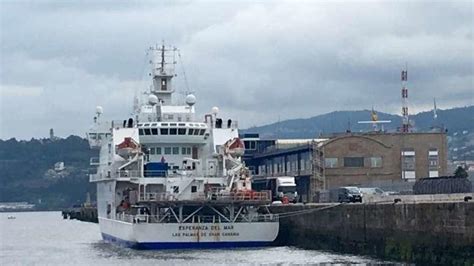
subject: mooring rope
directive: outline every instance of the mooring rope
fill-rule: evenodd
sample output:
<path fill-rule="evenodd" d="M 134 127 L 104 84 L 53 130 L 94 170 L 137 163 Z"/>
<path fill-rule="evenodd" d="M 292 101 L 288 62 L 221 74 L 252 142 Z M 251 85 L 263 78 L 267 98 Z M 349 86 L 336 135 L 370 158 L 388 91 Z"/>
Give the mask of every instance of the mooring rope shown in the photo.
<path fill-rule="evenodd" d="M 300 215 L 309 213 L 319 211 L 325 210 L 340 206 L 343 203 L 339 203 L 339 204 L 329 206 L 318 208 L 312 208 L 295 211 L 291 212 L 287 212 L 278 214 L 279 216 L 279 218 L 285 218 Z"/>

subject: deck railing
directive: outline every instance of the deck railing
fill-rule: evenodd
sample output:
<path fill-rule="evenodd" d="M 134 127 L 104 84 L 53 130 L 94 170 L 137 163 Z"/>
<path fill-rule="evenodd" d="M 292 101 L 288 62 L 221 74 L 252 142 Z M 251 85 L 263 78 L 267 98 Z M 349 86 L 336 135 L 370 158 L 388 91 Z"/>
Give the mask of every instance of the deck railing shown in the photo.
<path fill-rule="evenodd" d="M 228 223 L 251 222 L 273 222 L 278 220 L 279 218 L 278 214 L 258 214 L 250 217 L 238 217 L 231 221 L 229 221 L 217 215 L 197 215 L 193 217 L 182 222 L 183 223 L 197 224 L 208 223 Z M 161 215 L 163 216 L 153 215 L 134 215 L 123 213 L 116 213 L 116 220 L 131 223 L 179 223 L 173 216 L 169 216 Z"/>
<path fill-rule="evenodd" d="M 178 198 L 175 194 L 169 192 L 155 193 L 142 193 L 138 196 L 140 201 L 153 201 L 157 202 L 172 201 L 184 201 L 188 200 L 197 201 L 227 202 L 271 202 L 271 191 L 262 191 L 258 192 L 252 191 L 243 191 L 241 192 L 225 192 L 211 193 L 213 192 L 205 193 L 193 193 L 191 197 L 183 199 Z"/>

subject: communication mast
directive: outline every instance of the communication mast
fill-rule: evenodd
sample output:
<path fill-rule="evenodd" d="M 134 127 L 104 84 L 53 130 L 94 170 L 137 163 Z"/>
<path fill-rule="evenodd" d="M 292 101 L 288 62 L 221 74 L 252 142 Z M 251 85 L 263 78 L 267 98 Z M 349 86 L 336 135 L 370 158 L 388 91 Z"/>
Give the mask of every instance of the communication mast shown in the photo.
<path fill-rule="evenodd" d="M 410 125 L 408 107 L 408 99 L 407 78 L 407 69 L 406 67 L 404 71 L 403 69 L 401 73 L 402 91 L 401 89 L 402 97 L 402 125 L 401 132 L 405 133 L 409 132 Z"/>

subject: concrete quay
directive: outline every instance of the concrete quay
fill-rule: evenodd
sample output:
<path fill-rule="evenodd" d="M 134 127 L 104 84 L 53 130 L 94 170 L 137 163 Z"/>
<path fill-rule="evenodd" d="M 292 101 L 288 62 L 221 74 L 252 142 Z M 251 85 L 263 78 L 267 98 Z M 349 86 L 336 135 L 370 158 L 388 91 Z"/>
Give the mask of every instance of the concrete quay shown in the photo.
<path fill-rule="evenodd" d="M 97 223 L 98 223 L 97 207 L 90 207 L 79 207 L 71 208 L 64 210 L 62 210 L 62 213 L 63 219 L 74 219 L 82 221 Z"/>
<path fill-rule="evenodd" d="M 279 234 L 276 245 L 291 245 L 303 248 L 318 249 L 372 256 L 387 260 L 399 261 L 418 264 L 441 265 L 474 265 L 474 201 L 440 202 L 397 202 L 383 203 L 343 204 L 338 203 L 281 205 L 268 207 L 272 213 L 281 213 Z"/>

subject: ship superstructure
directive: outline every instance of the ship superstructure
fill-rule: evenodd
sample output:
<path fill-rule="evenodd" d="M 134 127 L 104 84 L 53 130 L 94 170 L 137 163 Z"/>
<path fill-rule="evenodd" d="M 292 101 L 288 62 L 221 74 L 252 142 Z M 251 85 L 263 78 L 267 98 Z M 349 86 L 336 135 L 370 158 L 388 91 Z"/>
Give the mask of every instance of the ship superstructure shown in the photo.
<path fill-rule="evenodd" d="M 167 54 L 177 52 L 176 48 L 167 48 L 163 46 L 150 47 L 152 85 L 147 94 L 147 101 L 140 105 L 135 102 L 135 114 L 123 120 L 106 122 L 102 120 L 103 108 L 97 107 L 94 123 L 87 135 L 91 147 L 99 150 L 99 158 L 91 158 L 91 165 L 97 166 L 97 172 L 90 176 L 90 181 L 97 184 L 97 203 L 100 229 L 104 239 L 131 247 L 148 249 L 177 248 L 208 248 L 258 246 L 271 243 L 277 236 L 279 224 L 277 216 L 269 213 L 262 214 L 256 211 L 271 200 L 270 192 L 256 192 L 252 190 L 249 171 L 240 158 L 244 151 L 244 144 L 238 137 L 237 121 L 220 119 L 218 107 L 214 107 L 210 113 L 201 118 L 196 117 L 194 107 L 197 98 L 192 94 L 188 94 L 183 105 L 173 104 L 174 61 L 167 63 Z"/>

